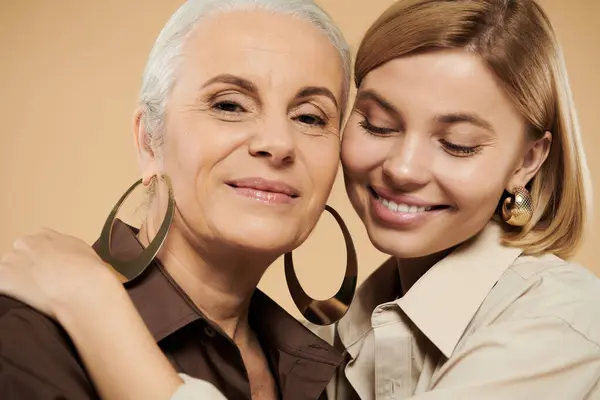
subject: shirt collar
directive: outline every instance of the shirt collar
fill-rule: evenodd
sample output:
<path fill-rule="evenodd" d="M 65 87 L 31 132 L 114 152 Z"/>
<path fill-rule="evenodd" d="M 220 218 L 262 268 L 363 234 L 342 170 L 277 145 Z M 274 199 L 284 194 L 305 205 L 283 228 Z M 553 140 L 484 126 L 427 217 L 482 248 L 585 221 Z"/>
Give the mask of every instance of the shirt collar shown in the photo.
<path fill-rule="evenodd" d="M 282 398 L 319 398 L 322 393 L 344 360 L 342 353 L 313 333 L 306 327 L 290 315 L 277 304 L 261 291 L 257 290 L 251 301 L 249 322 L 262 342 L 264 351 L 272 362 L 280 387 Z"/>
<path fill-rule="evenodd" d="M 160 341 L 192 322 L 199 319 L 204 319 L 203 315 L 193 304 L 189 298 L 170 276 L 159 261 L 155 259 L 141 275 L 134 280 L 125 284 L 126 290 L 156 342 Z M 112 233 L 111 251 L 116 258 L 123 260 L 135 259 L 143 250 L 143 246 L 136 237 L 137 229 L 133 228 L 119 220 L 115 220 Z"/>
<path fill-rule="evenodd" d="M 463 244 L 427 271 L 410 289 L 406 294 L 395 302 L 419 329 L 446 357 L 450 357 L 468 325 L 492 288 L 504 272 L 522 253 L 522 249 L 507 247 L 501 244 L 501 227 L 492 221 L 485 229 L 472 239 Z M 395 259 L 389 259 L 364 283 L 346 317 L 340 321 L 339 330 L 340 338 L 354 358 L 359 348 L 358 343 L 371 328 L 371 314 L 378 305 L 393 299 L 392 291 L 399 293 L 399 278 Z"/>
<path fill-rule="evenodd" d="M 315 399 L 324 388 L 344 359 L 342 354 L 310 331 L 265 294 L 257 289 L 252 297 L 249 314 L 249 322 L 255 331 L 270 359 L 274 361 L 282 389 L 289 391 L 316 391 Z M 194 321 L 202 319 L 214 326 L 170 276 L 157 259 L 135 280 L 126 284 L 126 288 L 133 302 L 157 343 Z M 127 260 L 137 256 L 144 250 L 136 236 L 137 230 L 116 219 L 113 229 L 111 250 L 116 258 Z M 306 379 L 311 380 L 311 385 L 306 385 Z"/>

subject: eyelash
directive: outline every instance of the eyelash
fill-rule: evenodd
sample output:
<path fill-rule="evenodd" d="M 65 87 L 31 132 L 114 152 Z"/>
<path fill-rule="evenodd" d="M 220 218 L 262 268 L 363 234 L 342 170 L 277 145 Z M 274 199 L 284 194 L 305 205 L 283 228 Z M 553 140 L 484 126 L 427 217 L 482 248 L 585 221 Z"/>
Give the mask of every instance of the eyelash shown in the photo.
<path fill-rule="evenodd" d="M 460 157 L 466 157 L 475 154 L 480 150 L 481 146 L 473 146 L 473 147 L 457 145 L 449 142 L 441 138 L 440 142 L 446 149 L 449 152 L 453 155 Z"/>
<path fill-rule="evenodd" d="M 372 125 L 367 119 L 365 119 L 361 121 L 360 120 L 359 124 L 364 130 L 372 134 L 379 136 L 383 136 L 388 135 L 396 131 L 392 129 L 388 128 L 383 128 Z"/>
<path fill-rule="evenodd" d="M 480 146 L 475 146 L 471 147 L 454 144 L 443 139 L 439 141 L 445 148 L 448 152 L 455 156 L 460 157 L 466 157 L 475 154 L 480 150 Z M 397 131 L 392 129 L 379 127 L 373 125 L 366 119 L 359 122 L 359 124 L 363 129 L 372 134 L 379 136 L 385 136 Z"/>
<path fill-rule="evenodd" d="M 311 114 L 303 114 L 295 118 L 300 122 L 300 123 L 311 126 L 317 126 L 321 127 L 326 126 L 328 121 L 321 117 L 317 115 Z M 309 123 L 302 120 L 302 118 L 306 118 L 304 117 L 308 117 L 316 121 L 313 123 Z"/>
<path fill-rule="evenodd" d="M 235 102 L 231 101 L 222 101 L 215 103 L 212 107 L 212 108 L 218 110 L 216 111 L 227 113 L 246 112 L 246 109 L 239 104 Z M 225 109 L 223 109 L 223 106 L 232 106 L 238 110 L 235 111 Z"/>
<path fill-rule="evenodd" d="M 233 101 L 222 101 L 214 104 L 212 108 L 220 112 L 231 114 L 234 113 L 247 112 L 247 110 L 239 104 Z M 313 126 L 317 126 L 322 127 L 327 125 L 328 121 L 320 116 L 313 114 L 302 114 L 295 118 L 297 120 L 301 123 L 306 125 Z M 314 121 L 313 123 L 307 122 L 302 119 L 308 117 Z M 232 106 L 237 110 L 224 109 L 224 106 Z"/>

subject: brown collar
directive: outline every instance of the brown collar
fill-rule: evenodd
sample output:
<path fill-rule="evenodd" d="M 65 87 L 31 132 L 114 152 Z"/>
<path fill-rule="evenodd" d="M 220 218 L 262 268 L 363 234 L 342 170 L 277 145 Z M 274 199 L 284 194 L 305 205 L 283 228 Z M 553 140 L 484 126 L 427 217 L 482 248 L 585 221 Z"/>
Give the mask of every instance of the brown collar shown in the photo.
<path fill-rule="evenodd" d="M 265 294 L 257 289 L 252 297 L 249 314 L 249 321 L 261 342 L 264 350 L 274 369 L 284 398 L 286 393 L 304 392 L 309 399 L 315 390 L 313 399 L 319 396 L 343 360 L 342 354 L 310 331 Z M 157 343 L 197 320 L 201 319 L 215 326 L 193 303 L 186 294 L 169 275 L 159 261 L 155 260 L 141 276 L 126 285 L 128 293 Z M 115 256 L 123 260 L 135 258 L 144 249 L 136 237 L 137 230 L 116 219 L 113 230 L 112 252 Z"/>

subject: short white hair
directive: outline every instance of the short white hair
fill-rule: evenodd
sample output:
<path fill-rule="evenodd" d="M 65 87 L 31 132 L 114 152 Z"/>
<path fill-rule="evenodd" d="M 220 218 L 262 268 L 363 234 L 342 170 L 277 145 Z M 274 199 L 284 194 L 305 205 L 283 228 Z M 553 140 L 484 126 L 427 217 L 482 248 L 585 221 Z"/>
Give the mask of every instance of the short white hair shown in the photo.
<path fill-rule="evenodd" d="M 295 16 L 311 23 L 324 33 L 339 53 L 344 69 L 343 85 L 342 114 L 346 107 L 350 88 L 351 74 L 351 57 L 348 45 L 339 29 L 325 11 L 311 0 L 188 0 L 176 11 L 161 31 L 150 53 L 143 75 L 139 103 L 143 108 L 142 121 L 152 143 L 159 146 L 162 141 L 163 124 L 165 119 L 166 105 L 169 95 L 176 81 L 179 67 L 181 63 L 180 57 L 183 47 L 200 20 L 218 13 L 241 10 L 258 9 L 285 15 Z"/>

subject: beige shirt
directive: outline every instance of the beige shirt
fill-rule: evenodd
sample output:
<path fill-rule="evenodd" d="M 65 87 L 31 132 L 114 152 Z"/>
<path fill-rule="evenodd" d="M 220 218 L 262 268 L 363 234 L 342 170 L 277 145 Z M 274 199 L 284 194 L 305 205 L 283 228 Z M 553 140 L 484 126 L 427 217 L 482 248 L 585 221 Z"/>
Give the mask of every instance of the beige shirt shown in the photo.
<path fill-rule="evenodd" d="M 500 228 L 493 223 L 472 241 L 463 245 L 434 266 L 412 286 L 404 296 L 391 302 L 399 293 L 399 275 L 395 263 L 388 262 L 374 273 L 361 287 L 347 315 L 335 326 L 310 328 L 340 349 L 347 348 L 347 362 L 327 388 L 328 399 L 396 400 L 400 399 L 423 400 L 521 400 L 563 400 L 600 399 L 600 281 L 588 270 L 550 255 L 539 257 L 523 256 L 521 250 L 502 246 L 499 242 Z M 198 390 L 197 397 L 176 397 L 172 400 L 209 398 Z"/>
<path fill-rule="evenodd" d="M 198 400 L 202 399 L 211 400 L 227 400 L 225 396 L 211 383 L 207 381 L 191 377 L 185 374 L 181 373 L 179 375 L 184 382 L 171 397 L 171 400 Z"/>
<path fill-rule="evenodd" d="M 388 262 L 374 273 L 362 286 L 347 314 L 337 325 L 337 335 L 332 329 L 314 328 L 335 345 L 348 349 L 348 361 L 328 388 L 328 398 L 336 399 L 388 400 L 395 399 L 429 400 L 470 399 L 486 400 L 551 399 L 563 400 L 600 399 L 600 281 L 588 270 L 550 255 L 540 257 L 522 256 L 521 250 L 502 246 L 499 241 L 500 228 L 494 222 L 472 241 L 462 246 L 434 266 L 414 284 L 403 297 L 392 301 L 398 293 L 399 275 L 395 263 Z"/>

